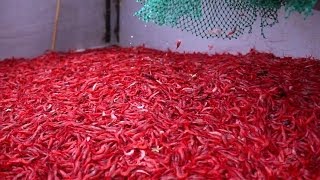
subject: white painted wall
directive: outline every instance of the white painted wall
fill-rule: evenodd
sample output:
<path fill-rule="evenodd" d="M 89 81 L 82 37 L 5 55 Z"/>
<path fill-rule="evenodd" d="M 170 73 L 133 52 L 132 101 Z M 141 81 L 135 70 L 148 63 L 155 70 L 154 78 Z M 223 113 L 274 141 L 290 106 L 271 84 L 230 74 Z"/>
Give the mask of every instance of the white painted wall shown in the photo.
<path fill-rule="evenodd" d="M 11 57 L 33 57 L 41 54 L 51 48 L 51 39 L 56 6 L 56 0 L 0 0 L 0 59 Z M 104 45 L 103 39 L 105 30 L 104 18 L 105 8 L 105 0 L 61 0 L 61 5 L 60 18 L 58 28 L 56 46 L 57 50 L 64 51 L 71 49 L 77 49 L 86 48 Z"/>
<path fill-rule="evenodd" d="M 251 48 L 255 48 L 260 51 L 271 52 L 279 56 L 285 56 L 302 57 L 311 56 L 320 59 L 320 12 L 318 11 L 314 12 L 314 15 L 306 19 L 298 14 L 293 15 L 287 19 L 284 18 L 284 12 L 281 13 L 279 19 L 280 23 L 271 28 L 265 30 L 265 32 L 267 39 L 264 39 L 260 34 L 259 21 L 257 24 L 252 34 L 245 35 L 236 40 L 204 39 L 195 36 L 188 32 L 181 32 L 180 30 L 167 27 L 158 26 L 151 23 L 146 24 L 132 15 L 140 9 L 141 5 L 133 0 L 123 0 L 121 6 L 121 30 L 120 34 L 121 40 L 120 45 L 125 46 L 134 46 L 144 44 L 148 47 L 164 50 L 168 48 L 175 49 L 175 43 L 177 39 L 182 39 L 182 44 L 178 51 L 191 51 L 216 53 L 225 52 L 229 52 L 234 53 L 239 52 L 244 53 L 248 52 Z M 214 49 L 209 52 L 208 45 L 213 45 Z"/>

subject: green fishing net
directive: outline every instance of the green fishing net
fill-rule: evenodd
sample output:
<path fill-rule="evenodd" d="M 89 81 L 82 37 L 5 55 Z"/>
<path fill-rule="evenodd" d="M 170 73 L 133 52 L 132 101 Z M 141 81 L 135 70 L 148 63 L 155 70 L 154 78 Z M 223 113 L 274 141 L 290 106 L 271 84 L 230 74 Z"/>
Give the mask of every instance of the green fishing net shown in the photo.
<path fill-rule="evenodd" d="M 255 22 L 260 19 L 261 34 L 264 36 L 264 28 L 272 26 L 278 22 L 278 12 L 283 6 L 287 13 L 287 18 L 291 12 L 297 12 L 307 16 L 312 15 L 312 9 L 316 3 L 317 0 L 136 0 L 143 5 L 142 8 L 134 14 L 145 22 L 152 22 L 159 25 L 165 25 L 192 32 L 196 35 L 205 38 L 212 38 L 212 37 L 233 39 L 238 37 L 246 32 L 250 33 Z"/>

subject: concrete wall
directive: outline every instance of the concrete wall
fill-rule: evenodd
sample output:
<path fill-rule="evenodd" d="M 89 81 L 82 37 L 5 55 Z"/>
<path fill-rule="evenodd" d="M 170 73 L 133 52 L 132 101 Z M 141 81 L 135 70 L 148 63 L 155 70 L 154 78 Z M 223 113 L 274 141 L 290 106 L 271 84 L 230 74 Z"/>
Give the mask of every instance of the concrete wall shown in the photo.
<path fill-rule="evenodd" d="M 17 57 L 31 57 L 39 55 L 51 48 L 51 39 L 56 6 L 56 0 L 0 0 L 0 59 L 14 56 Z M 105 0 L 61 0 L 60 21 L 59 21 L 56 45 L 57 50 L 62 51 L 72 49 L 79 49 L 104 45 L 103 39 L 105 30 L 104 24 Z"/>
<path fill-rule="evenodd" d="M 121 40 L 120 45 L 125 46 L 132 46 L 144 44 L 149 47 L 166 50 L 168 48 L 174 49 L 176 40 L 181 38 L 182 44 L 178 51 L 194 51 L 215 53 L 218 52 L 229 52 L 233 53 L 238 52 L 244 53 L 249 51 L 252 48 L 256 48 L 257 50 L 274 53 L 279 56 L 290 56 L 299 57 L 312 56 L 320 59 L 320 12 L 316 11 L 313 16 L 304 20 L 304 18 L 298 14 L 295 14 L 288 19 L 284 19 L 284 11 L 280 15 L 280 23 L 271 28 L 264 30 L 268 39 L 261 38 L 259 24 L 258 22 L 252 34 L 245 35 L 236 40 L 204 39 L 195 36 L 187 32 L 181 32 L 180 30 L 167 27 L 161 27 L 150 23 L 146 24 L 133 16 L 134 12 L 140 9 L 141 5 L 133 0 L 123 0 L 121 6 Z M 207 47 L 213 45 L 212 51 Z"/>
<path fill-rule="evenodd" d="M 140 9 L 141 5 L 134 0 L 121 0 L 121 21 L 120 34 L 121 40 L 120 45 L 125 46 L 138 45 L 145 44 L 149 47 L 165 50 L 168 48 L 174 49 L 176 40 L 181 39 L 182 44 L 178 51 L 195 51 L 215 53 L 216 52 L 246 52 L 251 48 L 255 48 L 262 51 L 272 52 L 281 56 L 287 55 L 292 56 L 312 56 L 320 59 L 320 12 L 315 12 L 314 16 L 310 17 L 306 20 L 297 14 L 289 18 L 288 20 L 280 19 L 280 23 L 274 27 L 266 30 L 267 39 L 260 37 L 260 28 L 255 28 L 253 34 L 245 35 L 237 40 L 202 39 L 187 32 L 181 32 L 180 30 L 167 27 L 161 27 L 150 23 L 146 24 L 133 16 L 134 12 Z M 14 56 L 17 57 L 31 57 L 39 55 L 50 48 L 52 31 L 56 5 L 56 0 L 1 0 L 0 5 L 0 59 Z M 81 49 L 107 45 L 103 42 L 104 30 L 104 22 L 105 0 L 61 0 L 61 11 L 57 37 L 57 50 L 64 51 L 70 49 Z M 212 51 L 207 47 L 213 45 Z M 112 24 L 114 25 L 114 15 Z M 113 43 L 115 37 L 113 33 Z M 113 5 L 113 14 L 115 10 Z"/>

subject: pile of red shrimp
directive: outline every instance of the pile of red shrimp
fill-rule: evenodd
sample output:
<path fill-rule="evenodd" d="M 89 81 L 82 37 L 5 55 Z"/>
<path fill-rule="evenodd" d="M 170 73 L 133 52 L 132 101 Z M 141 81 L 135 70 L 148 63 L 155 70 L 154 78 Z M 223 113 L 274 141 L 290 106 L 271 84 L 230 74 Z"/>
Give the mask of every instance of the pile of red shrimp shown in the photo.
<path fill-rule="evenodd" d="M 104 49 L 91 50 L 79 53 L 48 53 L 33 59 L 8 59 L 0 62 L 0 176 L 6 179 L 101 179 L 105 178 L 122 179 L 212 179 L 218 178 L 255 179 L 300 177 L 306 179 L 320 178 L 320 61 L 309 59 L 278 58 L 273 55 L 254 51 L 244 55 L 223 54 L 210 56 L 205 54 L 182 54 L 171 52 L 163 52 L 142 47 L 130 48 L 111 47 Z"/>

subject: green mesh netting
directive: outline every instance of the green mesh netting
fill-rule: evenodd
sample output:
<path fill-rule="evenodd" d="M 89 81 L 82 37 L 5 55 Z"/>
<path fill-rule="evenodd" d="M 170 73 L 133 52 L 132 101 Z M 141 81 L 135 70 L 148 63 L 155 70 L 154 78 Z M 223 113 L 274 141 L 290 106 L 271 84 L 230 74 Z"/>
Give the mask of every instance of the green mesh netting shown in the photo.
<path fill-rule="evenodd" d="M 261 34 L 264 36 L 263 29 L 272 26 L 278 22 L 278 11 L 283 7 L 286 9 L 288 16 L 294 11 L 298 12 L 307 16 L 311 15 L 312 9 L 316 3 L 317 0 L 136 0 L 144 6 L 134 14 L 146 22 L 152 22 L 159 25 L 165 25 L 192 32 L 196 35 L 206 38 L 214 37 L 231 39 L 236 38 L 247 31 L 250 33 L 254 24 L 259 17 L 260 19 Z"/>

